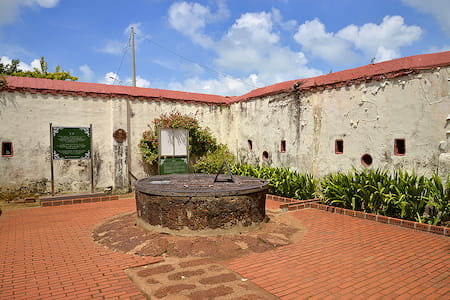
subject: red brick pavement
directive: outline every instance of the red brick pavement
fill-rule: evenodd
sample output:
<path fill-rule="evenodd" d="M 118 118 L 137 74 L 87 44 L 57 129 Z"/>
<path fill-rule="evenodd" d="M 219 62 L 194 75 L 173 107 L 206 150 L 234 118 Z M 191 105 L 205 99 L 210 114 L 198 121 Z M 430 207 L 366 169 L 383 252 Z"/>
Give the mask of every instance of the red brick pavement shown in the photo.
<path fill-rule="evenodd" d="M 449 237 L 354 218 L 313 209 L 306 209 L 290 213 L 304 224 L 305 235 L 301 242 L 260 254 L 255 254 L 230 261 L 227 266 L 282 299 L 450 299 L 450 241 Z"/>
<path fill-rule="evenodd" d="M 128 268 L 161 260 L 160 258 L 145 258 L 112 252 L 94 243 L 91 238 L 91 232 L 94 226 L 106 218 L 135 209 L 135 203 L 133 199 L 54 207 L 36 208 L 4 211 L 0 219 L 0 299 L 145 299 L 123 271 Z"/>
<path fill-rule="evenodd" d="M 450 299 L 449 267 L 450 263 L 450 239 L 447 237 L 310 209 L 290 212 L 304 224 L 305 235 L 301 242 L 264 253 L 251 255 L 228 262 L 227 266 L 282 299 Z M 144 258 L 112 252 L 92 242 L 90 234 L 94 226 L 106 218 L 135 209 L 134 199 L 54 207 L 4 211 L 0 219 L 0 299 L 144 299 L 139 291 L 126 276 L 124 270 L 131 267 L 153 262 L 160 259 Z M 272 209 L 277 205 L 268 203 Z"/>

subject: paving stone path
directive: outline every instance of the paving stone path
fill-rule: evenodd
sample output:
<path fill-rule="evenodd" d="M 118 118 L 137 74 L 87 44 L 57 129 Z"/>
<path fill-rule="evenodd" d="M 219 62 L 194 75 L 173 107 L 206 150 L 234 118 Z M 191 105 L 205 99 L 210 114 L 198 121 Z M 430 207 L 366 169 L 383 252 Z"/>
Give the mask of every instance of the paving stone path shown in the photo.
<path fill-rule="evenodd" d="M 302 234 L 300 222 L 289 215 L 267 213 L 271 220 L 261 224 L 260 228 L 245 232 L 233 232 L 227 235 L 207 236 L 177 236 L 147 230 L 136 226 L 136 212 L 116 216 L 97 226 L 93 231 L 93 240 L 107 248 L 116 251 L 143 256 L 185 257 L 189 256 L 200 257 L 213 257 L 223 260 L 253 253 L 265 252 L 298 241 Z"/>
<path fill-rule="evenodd" d="M 245 232 L 238 232 L 234 231 L 227 235 L 211 236 L 175 236 L 146 230 L 136 226 L 136 212 L 116 216 L 107 220 L 95 228 L 93 232 L 93 239 L 100 244 L 114 251 L 122 252 L 144 256 L 163 256 L 165 261 L 154 265 L 128 269 L 127 273 L 136 285 L 151 299 L 219 299 L 228 300 L 279 299 L 250 281 L 227 269 L 219 263 L 230 259 L 254 253 L 259 253 L 272 250 L 299 241 L 303 233 L 299 221 L 287 214 L 275 214 L 268 212 L 269 222 L 261 224 L 260 228 Z"/>
<path fill-rule="evenodd" d="M 143 289 L 146 294 L 152 299 L 185 299 L 196 300 L 200 299 L 235 300 L 270 300 L 278 298 L 253 283 L 247 279 L 221 265 L 216 259 L 208 258 L 198 258 L 189 257 L 185 258 L 168 258 L 163 262 L 152 265 L 130 269 L 126 272 L 134 282 Z"/>

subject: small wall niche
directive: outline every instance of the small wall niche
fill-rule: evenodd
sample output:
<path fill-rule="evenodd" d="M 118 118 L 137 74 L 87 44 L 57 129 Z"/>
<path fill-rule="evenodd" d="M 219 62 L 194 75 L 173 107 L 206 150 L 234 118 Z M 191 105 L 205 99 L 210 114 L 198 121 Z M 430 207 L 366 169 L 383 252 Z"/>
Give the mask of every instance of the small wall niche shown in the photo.
<path fill-rule="evenodd" d="M 372 165 L 373 161 L 373 159 L 371 155 L 369 154 L 364 154 L 361 158 L 361 164 L 366 167 L 370 167 Z"/>
<path fill-rule="evenodd" d="M 404 156 L 406 153 L 406 143 L 405 139 L 395 139 L 394 142 L 394 155 L 397 156 Z"/>
<path fill-rule="evenodd" d="M 252 152 L 253 150 L 253 144 L 252 140 L 249 140 L 247 141 L 248 151 Z"/>
<path fill-rule="evenodd" d="M 12 142 L 2 142 L 1 153 L 2 153 L 2 157 L 12 157 L 14 154 L 13 150 L 13 146 Z"/>
<path fill-rule="evenodd" d="M 335 154 L 343 154 L 344 152 L 344 141 L 341 139 L 336 139 L 335 142 Z"/>
<path fill-rule="evenodd" d="M 263 151 L 262 153 L 262 157 L 263 161 L 267 161 L 269 158 L 269 153 L 267 151 Z"/>
<path fill-rule="evenodd" d="M 280 145 L 280 151 L 281 153 L 285 153 L 286 151 L 286 142 L 285 140 L 281 140 Z"/>

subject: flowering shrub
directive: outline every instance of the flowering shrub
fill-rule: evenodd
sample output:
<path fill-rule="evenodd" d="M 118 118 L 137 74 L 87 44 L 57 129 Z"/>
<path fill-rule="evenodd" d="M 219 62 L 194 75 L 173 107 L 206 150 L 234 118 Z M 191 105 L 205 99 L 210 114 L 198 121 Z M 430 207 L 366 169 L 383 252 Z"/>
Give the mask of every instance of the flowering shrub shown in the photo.
<path fill-rule="evenodd" d="M 139 149 L 143 156 L 144 161 L 150 164 L 155 164 L 158 159 L 158 128 L 186 128 L 189 132 L 189 152 L 191 156 L 197 157 L 201 157 L 207 153 L 216 151 L 219 146 L 216 140 L 208 128 L 201 128 L 197 119 L 188 115 L 184 115 L 176 111 L 167 114 L 165 113 L 152 121 L 153 125 L 149 125 L 150 129 L 143 132 L 142 138 L 139 144 Z"/>

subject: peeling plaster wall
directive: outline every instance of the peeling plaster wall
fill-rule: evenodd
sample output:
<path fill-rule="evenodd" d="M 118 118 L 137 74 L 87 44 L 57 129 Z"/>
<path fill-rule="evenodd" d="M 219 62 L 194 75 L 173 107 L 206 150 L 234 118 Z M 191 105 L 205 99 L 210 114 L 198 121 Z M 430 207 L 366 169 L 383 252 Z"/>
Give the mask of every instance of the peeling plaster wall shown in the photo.
<path fill-rule="evenodd" d="M 50 138 L 49 123 L 53 122 L 53 126 L 74 127 L 86 127 L 93 126 L 94 174 L 94 183 L 95 191 L 101 191 L 110 187 L 116 192 L 128 192 L 128 174 L 127 151 L 131 146 L 131 173 L 139 179 L 157 173 L 157 168 L 144 163 L 139 152 L 138 145 L 144 131 L 152 121 L 163 113 L 177 111 L 197 117 L 203 127 L 209 127 L 221 143 L 230 144 L 229 106 L 205 105 L 165 101 L 132 101 L 120 98 L 109 99 L 52 95 L 12 93 L 2 92 L 0 106 L 0 142 L 13 142 L 14 157 L 0 157 L 0 168 L 4 174 L 0 178 L 0 198 L 13 198 L 19 194 L 24 195 L 51 193 L 50 148 Z M 55 193 L 76 192 L 90 192 L 90 160 L 54 160 Z M 127 133 L 127 139 L 123 142 L 116 142 L 112 134 L 119 129 L 124 129 Z M 131 113 L 131 130 L 127 131 L 127 101 L 130 101 Z"/>
<path fill-rule="evenodd" d="M 361 158 L 364 154 L 370 154 L 373 160 L 371 168 L 415 170 L 419 174 L 430 174 L 438 171 L 439 155 L 448 151 L 450 125 L 446 118 L 450 113 L 450 68 L 439 68 L 435 70 L 424 71 L 417 75 L 410 75 L 384 81 L 373 81 L 356 85 L 311 92 L 301 92 L 272 96 L 246 102 L 234 104 L 232 108 L 233 114 L 239 115 L 238 156 L 241 162 L 262 163 L 261 156 L 263 151 L 268 151 L 269 159 L 265 164 L 276 166 L 289 166 L 302 172 L 310 172 L 321 177 L 331 172 L 344 171 L 353 168 L 362 169 Z M 394 155 L 394 139 L 406 139 L 406 153 L 403 157 Z M 344 143 L 344 154 L 335 154 L 335 139 L 342 139 Z M 282 139 L 286 140 L 286 153 L 280 153 L 279 144 Z M 253 141 L 253 152 L 249 151 L 247 145 L 248 138 Z"/>
<path fill-rule="evenodd" d="M 415 170 L 419 174 L 429 175 L 437 171 L 444 178 L 450 169 L 449 147 L 450 141 L 450 87 L 450 66 L 383 81 L 373 81 L 360 84 L 309 92 L 300 90 L 253 99 L 228 105 L 212 105 L 165 101 L 144 101 L 121 98 L 110 99 L 75 96 L 50 95 L 11 92 L 0 92 L 0 142 L 13 142 L 14 157 L 0 157 L 0 199 L 10 199 L 16 196 L 50 192 L 50 141 L 49 122 L 56 126 L 93 126 L 94 166 L 94 183 L 96 192 L 111 186 L 115 192 L 128 191 L 128 175 L 127 152 L 129 146 L 131 151 L 131 173 L 139 179 L 156 173 L 157 169 L 143 162 L 137 146 L 144 130 L 148 129 L 149 124 L 163 113 L 174 111 L 197 116 L 202 126 L 209 127 L 220 143 L 225 143 L 236 155 L 240 162 L 285 167 L 322 176 L 332 172 L 349 170 L 353 167 L 362 170 L 361 156 L 369 153 L 373 160 L 372 168 Z M 88 160 L 68 161 L 55 161 L 55 191 L 59 193 L 68 192 L 90 192 L 90 169 Z M 113 133 L 118 129 L 127 130 L 127 100 L 131 103 L 131 128 L 125 141 L 121 143 L 114 140 Z M 403 157 L 394 155 L 394 139 L 404 139 L 406 143 L 406 153 Z M 344 154 L 335 154 L 335 139 L 344 140 Z M 282 153 L 280 146 L 282 139 L 286 144 L 286 151 Z M 266 161 L 262 155 L 265 150 L 269 156 Z M 248 146 L 248 140 L 252 141 L 252 152 Z"/>
<path fill-rule="evenodd" d="M 91 123 L 93 127 L 94 175 L 94 185 L 104 187 L 113 185 L 113 162 L 111 133 L 112 121 L 111 106 L 116 100 L 111 101 L 80 97 L 53 95 L 11 93 L 1 92 L 0 97 L 2 103 L 0 107 L 0 142 L 12 142 L 14 154 L 12 157 L 0 157 L 0 169 L 3 173 L 0 177 L 0 196 L 8 199 L 19 193 L 26 195 L 51 192 L 50 135 L 50 122 L 53 126 L 76 127 L 88 127 Z M 90 191 L 90 166 L 88 160 L 54 160 L 55 192 L 83 192 Z"/>

